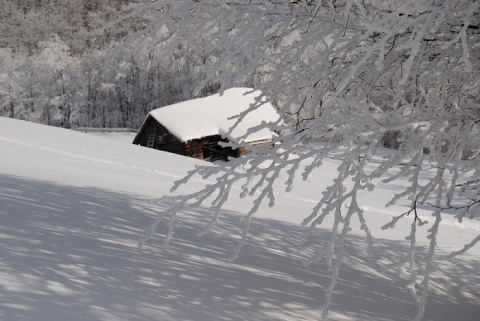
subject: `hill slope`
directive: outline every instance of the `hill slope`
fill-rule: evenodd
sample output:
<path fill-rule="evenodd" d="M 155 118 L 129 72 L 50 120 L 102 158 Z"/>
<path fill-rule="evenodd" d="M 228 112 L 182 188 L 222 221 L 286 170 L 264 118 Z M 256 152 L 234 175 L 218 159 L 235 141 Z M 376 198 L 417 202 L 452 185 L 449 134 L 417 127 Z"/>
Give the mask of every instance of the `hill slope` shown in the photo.
<path fill-rule="evenodd" d="M 180 217 L 171 247 L 164 249 L 160 235 L 138 251 L 136 244 L 156 213 L 167 206 L 158 199 L 167 193 L 173 182 L 196 164 L 195 160 L 66 130 L 0 117 L 0 245 L 0 321 L 29 320 L 44 321 L 67 320 L 126 320 L 130 321 L 171 320 L 319 320 L 328 278 L 327 268 L 320 264 L 304 267 L 300 262 L 315 250 L 314 246 L 328 239 L 328 231 L 320 229 L 310 237 L 305 237 L 298 224 L 312 205 L 312 201 L 336 163 L 326 164 L 317 180 L 301 183 L 292 194 L 279 195 L 279 206 L 271 210 L 264 210 L 254 222 L 251 239 L 235 263 L 226 262 L 240 232 L 240 221 L 248 206 L 244 200 L 233 199 L 219 229 L 200 239 L 195 234 L 207 221 L 209 213 L 201 208 L 191 208 Z M 366 196 L 364 206 L 369 208 L 369 219 L 376 241 L 377 256 L 373 259 L 364 259 L 363 236 L 354 234 L 349 240 L 349 258 L 341 273 L 329 320 L 411 320 L 417 311 L 405 287 L 407 281 L 401 271 L 387 271 L 384 266 L 407 251 L 404 236 L 408 235 L 408 223 L 399 223 L 400 230 L 384 232 L 374 228 L 385 224 L 393 214 L 378 206 L 378 198 L 386 197 L 394 187 Z M 477 247 L 454 262 L 440 261 L 434 277 L 432 291 L 424 320 L 439 321 L 478 321 L 480 317 L 480 251 Z M 470 221 L 460 227 L 447 218 L 440 229 L 449 237 L 438 240 L 445 250 L 458 249 L 480 232 L 480 221 Z M 194 181 L 186 189 L 193 189 L 202 181 Z"/>

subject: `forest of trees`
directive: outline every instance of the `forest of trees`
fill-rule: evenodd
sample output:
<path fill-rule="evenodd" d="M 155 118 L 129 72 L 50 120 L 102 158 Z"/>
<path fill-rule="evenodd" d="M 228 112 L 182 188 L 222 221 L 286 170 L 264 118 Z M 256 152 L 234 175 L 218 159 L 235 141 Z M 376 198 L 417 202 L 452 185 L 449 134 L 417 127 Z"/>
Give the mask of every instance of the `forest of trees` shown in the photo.
<path fill-rule="evenodd" d="M 200 67 L 209 56 L 189 56 L 189 46 L 180 44 L 171 56 L 160 56 L 148 48 L 121 46 L 122 42 L 135 31 L 142 30 L 153 18 L 148 15 L 134 17 L 105 30 L 100 28 L 107 22 L 116 19 L 122 11 L 122 6 L 139 0 L 64 0 L 0 0 L 0 107 L 0 116 L 8 117 L 68 128 L 83 127 L 118 127 L 139 128 L 149 110 L 192 98 L 194 85 L 203 77 Z M 203 96 L 217 91 L 218 84 L 210 83 L 198 95 Z"/>

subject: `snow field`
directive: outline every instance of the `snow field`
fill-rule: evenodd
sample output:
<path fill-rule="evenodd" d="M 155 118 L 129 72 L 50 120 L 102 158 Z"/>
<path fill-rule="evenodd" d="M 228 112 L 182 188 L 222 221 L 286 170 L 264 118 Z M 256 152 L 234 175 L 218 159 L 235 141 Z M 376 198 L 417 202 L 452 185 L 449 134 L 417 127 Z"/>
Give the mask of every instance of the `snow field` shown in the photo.
<path fill-rule="evenodd" d="M 275 208 L 262 208 L 253 221 L 250 238 L 235 263 L 226 262 L 241 235 L 242 217 L 249 209 L 249 199 L 232 198 L 227 205 L 219 226 L 202 238 L 196 235 L 208 222 L 211 214 L 202 207 L 189 207 L 180 215 L 170 247 L 163 247 L 166 217 L 153 239 L 140 251 L 137 242 L 149 226 L 156 214 L 170 205 L 161 197 L 167 194 L 174 181 L 180 178 L 199 161 L 90 135 L 0 117 L 0 245 L 0 321 L 109 320 L 319 320 L 330 273 L 324 263 L 305 266 L 301 264 L 314 253 L 318 245 L 325 244 L 329 237 L 329 221 L 308 236 L 299 224 L 312 208 L 319 192 L 335 176 L 336 160 L 328 161 L 306 182 L 299 180 L 291 193 L 278 189 Z M 380 184 L 376 192 L 362 195 L 362 208 L 374 237 L 374 258 L 367 258 L 364 236 L 358 225 L 348 239 L 348 258 L 340 273 L 328 320 L 412 320 L 417 309 L 406 287 L 408 280 L 404 268 L 387 268 L 407 252 L 410 223 L 408 218 L 398 222 L 396 228 L 383 231 L 379 228 L 407 209 L 400 204 L 387 208 L 381 206 L 401 186 Z M 453 261 L 441 260 L 437 263 L 424 321 L 478 321 L 480 317 L 480 250 L 478 246 Z M 446 215 L 441 224 L 438 242 L 442 250 L 439 257 L 461 248 L 479 234 L 479 220 L 466 220 L 462 225 Z M 178 192 L 193 190 L 205 182 L 195 180 Z M 429 220 L 429 210 L 421 209 L 422 216 Z M 420 246 L 427 240 L 419 238 Z"/>

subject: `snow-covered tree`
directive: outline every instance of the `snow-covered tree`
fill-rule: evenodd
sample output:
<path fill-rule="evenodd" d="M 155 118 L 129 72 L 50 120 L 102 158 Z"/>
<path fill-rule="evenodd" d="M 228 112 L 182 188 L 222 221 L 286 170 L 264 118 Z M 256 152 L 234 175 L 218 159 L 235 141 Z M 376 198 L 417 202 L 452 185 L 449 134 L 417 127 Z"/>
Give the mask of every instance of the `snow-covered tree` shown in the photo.
<path fill-rule="evenodd" d="M 33 58 L 33 65 L 37 81 L 36 86 L 38 94 L 37 97 L 44 115 L 45 122 L 49 125 L 59 126 L 67 128 L 77 125 L 78 120 L 82 118 L 80 115 L 85 108 L 83 107 L 86 103 L 82 94 L 85 83 L 80 67 L 80 63 L 79 59 L 72 57 L 69 47 L 57 36 L 53 36 L 51 40 L 39 43 L 39 47 L 43 49 Z"/>
<path fill-rule="evenodd" d="M 220 91 L 251 78 L 256 88 L 261 89 L 267 99 L 276 102 L 281 116 L 278 121 L 263 125 L 282 132 L 272 147 L 260 147 L 248 156 L 223 164 L 197 167 L 174 186 L 174 191 L 194 176 L 215 179 L 202 190 L 174 197 L 175 205 L 159 215 L 149 232 L 141 242 L 140 247 L 151 237 L 160 221 L 167 216 L 169 223 L 166 244 L 172 236 L 176 216 L 190 200 L 210 207 L 213 214 L 210 223 L 201 234 L 216 226 L 234 185 L 242 186 L 241 197 L 252 197 L 252 206 L 245 219 L 244 231 L 231 259 L 237 257 L 247 237 L 252 218 L 264 202 L 274 207 L 277 182 L 284 176 L 287 192 L 292 189 L 297 176 L 305 180 L 328 156 L 341 160 L 336 180 L 325 190 L 318 192 L 318 202 L 302 223 L 315 229 L 328 215 L 333 217 L 330 242 L 324 246 L 307 263 L 325 260 L 333 276 L 327 291 L 323 317 L 327 316 L 331 297 L 346 253 L 345 244 L 353 220 L 358 220 L 365 234 L 369 252 L 373 251 L 373 240 L 366 214 L 361 208 L 360 191 L 374 189 L 377 182 L 392 182 L 401 177 L 408 177 L 410 184 L 386 205 L 400 201 L 409 202 L 410 209 L 385 224 L 384 229 L 393 228 L 398 220 L 411 219 L 410 250 L 399 264 L 408 266 L 410 275 L 409 289 L 418 305 L 416 320 L 421 320 L 426 305 L 440 221 L 446 210 L 455 211 L 457 219 L 472 218 L 480 212 L 479 100 L 480 72 L 479 2 L 466 0 L 413 0 L 409 1 L 349 0 L 234 0 L 230 1 L 204 0 L 191 1 L 160 0 L 128 7 L 130 11 L 118 20 L 150 12 L 159 18 L 127 43 L 138 43 L 157 34 L 158 48 L 166 55 L 182 44 L 195 42 L 201 35 L 205 44 L 191 49 L 194 56 L 216 51 L 216 59 L 205 61 L 205 76 L 196 88 L 198 92 L 211 81 L 221 83 Z M 417 233 L 426 233 L 430 244 L 424 253 L 417 253 Z M 419 207 L 432 210 L 432 220 L 428 223 L 418 215 Z M 397 148 L 379 158 L 378 152 L 383 145 Z M 479 236 L 454 254 L 462 253 L 480 240 Z M 425 262 L 420 265 L 417 261 L 420 256 Z M 236 119 L 241 123 L 243 113 Z"/>
<path fill-rule="evenodd" d="M 18 117 L 21 112 L 23 99 L 25 95 L 23 88 L 21 84 L 21 79 L 25 76 L 19 66 L 19 61 L 12 58 L 12 52 L 8 49 L 0 49 L 0 114 L 13 118 Z"/>

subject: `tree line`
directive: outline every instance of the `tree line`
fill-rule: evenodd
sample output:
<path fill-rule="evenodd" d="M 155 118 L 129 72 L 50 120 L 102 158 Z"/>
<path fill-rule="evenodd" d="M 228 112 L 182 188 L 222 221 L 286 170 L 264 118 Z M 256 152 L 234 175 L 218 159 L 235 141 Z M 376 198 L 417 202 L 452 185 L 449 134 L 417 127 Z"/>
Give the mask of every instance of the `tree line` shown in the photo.
<path fill-rule="evenodd" d="M 122 5 L 132 1 L 123 0 L 109 1 L 84 0 L 80 1 L 32 0 L 17 1 L 0 0 L 0 29 L 3 36 L 0 43 L 0 116 L 14 118 L 67 128 L 82 127 L 121 127 L 138 128 L 150 110 L 198 96 L 204 96 L 218 91 L 218 84 L 211 81 L 198 93 L 194 93 L 194 88 L 205 76 L 201 66 L 212 55 L 191 55 L 189 45 L 179 44 L 170 56 L 161 56 L 148 46 L 121 45 L 129 35 L 143 28 L 152 19 L 148 15 L 140 16 L 116 24 L 114 28 L 100 30 L 101 26 L 120 15 Z"/>

